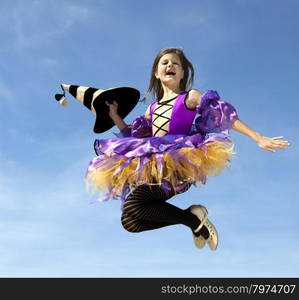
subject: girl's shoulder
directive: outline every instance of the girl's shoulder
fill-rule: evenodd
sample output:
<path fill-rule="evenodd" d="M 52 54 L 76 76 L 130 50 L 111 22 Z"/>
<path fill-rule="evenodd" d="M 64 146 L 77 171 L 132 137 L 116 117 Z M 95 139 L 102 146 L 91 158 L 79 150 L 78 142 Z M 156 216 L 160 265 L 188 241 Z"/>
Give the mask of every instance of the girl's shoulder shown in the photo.
<path fill-rule="evenodd" d="M 151 107 L 154 103 L 154 102 L 150 104 L 150 106 L 149 104 L 144 115 L 146 117 L 144 118 L 151 119 Z"/>
<path fill-rule="evenodd" d="M 188 91 L 188 94 L 185 101 L 187 108 L 193 110 L 197 107 L 196 106 L 200 104 L 201 98 L 204 93 L 196 89 L 192 89 Z"/>

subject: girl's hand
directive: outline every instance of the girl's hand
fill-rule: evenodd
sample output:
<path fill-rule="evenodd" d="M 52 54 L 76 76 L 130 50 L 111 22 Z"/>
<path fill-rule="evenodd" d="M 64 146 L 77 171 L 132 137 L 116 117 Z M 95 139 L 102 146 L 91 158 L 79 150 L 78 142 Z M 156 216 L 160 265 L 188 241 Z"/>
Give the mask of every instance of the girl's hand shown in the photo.
<path fill-rule="evenodd" d="M 111 103 L 110 103 L 106 101 L 105 103 L 109 108 L 109 116 L 112 117 L 118 114 L 117 110 L 118 106 L 118 103 L 115 101 L 114 101 Z"/>
<path fill-rule="evenodd" d="M 264 150 L 274 153 L 277 152 L 273 149 L 275 148 L 282 149 L 286 149 L 286 147 L 290 145 L 288 141 L 286 141 L 280 140 L 284 137 L 283 136 L 275 137 L 271 138 L 260 135 L 258 139 L 256 141 L 259 147 Z"/>

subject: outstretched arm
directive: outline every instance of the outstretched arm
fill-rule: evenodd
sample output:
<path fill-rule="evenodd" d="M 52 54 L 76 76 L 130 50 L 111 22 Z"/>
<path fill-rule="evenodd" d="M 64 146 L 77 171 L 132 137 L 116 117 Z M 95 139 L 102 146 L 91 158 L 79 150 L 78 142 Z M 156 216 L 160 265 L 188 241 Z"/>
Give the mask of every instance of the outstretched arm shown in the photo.
<path fill-rule="evenodd" d="M 261 149 L 274 153 L 277 151 L 273 148 L 286 149 L 286 147 L 290 145 L 288 141 L 281 140 L 284 136 L 280 136 L 271 138 L 264 136 L 261 134 L 252 129 L 247 125 L 239 119 L 236 119 L 232 125 L 232 129 L 244 135 L 245 135 L 254 140 Z"/>

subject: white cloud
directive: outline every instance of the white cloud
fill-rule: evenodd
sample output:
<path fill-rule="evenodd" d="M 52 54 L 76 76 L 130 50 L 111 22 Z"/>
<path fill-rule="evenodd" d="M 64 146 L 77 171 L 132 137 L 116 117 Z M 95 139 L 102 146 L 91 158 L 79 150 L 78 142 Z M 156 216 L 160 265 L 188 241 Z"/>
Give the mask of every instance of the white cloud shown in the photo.
<path fill-rule="evenodd" d="M 87 19 L 90 15 L 90 9 L 81 5 L 75 4 L 77 5 L 71 4 L 65 8 L 66 17 L 63 25 L 65 29 L 68 29 L 72 27 L 75 23 L 83 21 Z"/>
<path fill-rule="evenodd" d="M 73 26 L 89 18 L 90 9 L 78 3 L 74 4 L 70 4 L 66 2 L 48 1 L 46 6 L 43 1 L 24 2 L 19 1 L 17 5 L 13 8 L 10 17 L 6 19 L 9 22 L 13 29 L 15 39 L 14 43 L 15 43 L 16 50 L 20 50 L 24 48 L 32 48 L 37 45 L 41 46 L 45 44 L 54 42 L 61 38 L 72 30 Z"/>
<path fill-rule="evenodd" d="M 5 100 L 9 100 L 13 99 L 14 95 L 14 93 L 12 89 L 5 83 L 4 82 L 4 81 L 0 79 L 0 98 Z"/>
<path fill-rule="evenodd" d="M 48 57 L 44 57 L 44 59 L 43 57 L 41 61 L 44 65 L 49 66 L 54 66 L 58 65 L 59 62 L 55 59 Z"/>

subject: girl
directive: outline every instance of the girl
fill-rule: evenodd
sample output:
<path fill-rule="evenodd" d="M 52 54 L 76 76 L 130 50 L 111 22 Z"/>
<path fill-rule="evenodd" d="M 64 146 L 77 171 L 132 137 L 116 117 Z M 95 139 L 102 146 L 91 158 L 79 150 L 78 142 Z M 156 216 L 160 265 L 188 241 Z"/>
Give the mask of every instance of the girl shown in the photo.
<path fill-rule="evenodd" d="M 87 174 L 87 180 L 101 191 L 107 191 L 102 200 L 121 198 L 122 202 L 122 212 L 121 221 L 124 228 L 130 232 L 140 232 L 177 224 L 183 224 L 191 229 L 196 247 L 203 248 L 207 242 L 211 250 L 216 250 L 218 243 L 218 236 L 216 228 L 207 217 L 208 213 L 206 207 L 199 205 L 193 205 L 185 210 L 166 202 L 173 196 L 187 191 L 191 185 L 204 184 L 208 175 L 218 175 L 220 171 L 229 165 L 230 158 L 233 153 L 233 145 L 228 135 L 231 128 L 251 138 L 263 149 L 274 153 L 276 148 L 285 149 L 289 143 L 282 140 L 282 136 L 271 138 L 263 136 L 249 127 L 240 120 L 234 107 L 230 104 L 221 100 L 217 92 L 212 90 L 202 93 L 195 89 L 190 89 L 194 76 L 194 68 L 181 49 L 175 48 L 168 48 L 159 52 L 154 61 L 152 69 L 150 83 L 147 95 L 152 93 L 156 99 L 148 108 L 144 116 L 139 116 L 128 126 L 118 115 L 116 101 L 111 104 L 105 102 L 109 107 L 109 115 L 121 132 L 116 139 L 95 140 L 95 150 L 97 155 L 90 163 Z"/>

